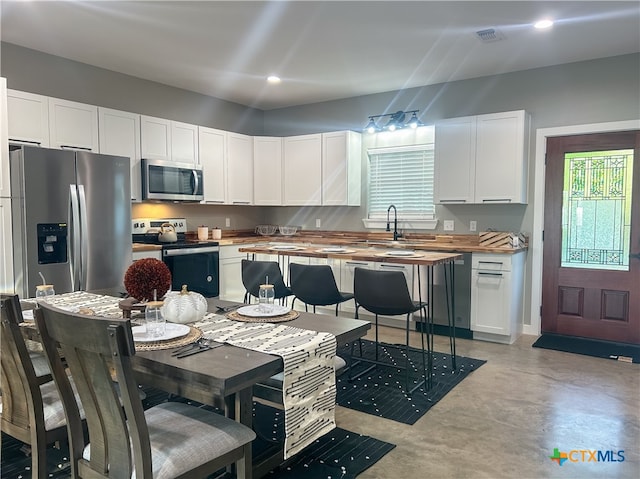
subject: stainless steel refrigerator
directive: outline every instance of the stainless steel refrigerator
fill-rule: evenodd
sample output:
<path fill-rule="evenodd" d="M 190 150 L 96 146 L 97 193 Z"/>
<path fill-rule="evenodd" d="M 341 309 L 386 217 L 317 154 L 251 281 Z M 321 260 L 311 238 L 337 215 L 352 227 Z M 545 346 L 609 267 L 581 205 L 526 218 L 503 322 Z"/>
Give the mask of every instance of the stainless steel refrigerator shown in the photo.
<path fill-rule="evenodd" d="M 36 284 L 42 284 L 41 273 L 49 285 L 53 283 L 56 293 L 76 291 L 108 290 L 123 291 L 124 274 L 131 263 L 132 248 L 129 158 L 68 150 L 58 150 L 27 146 L 21 146 L 10 151 L 15 288 L 20 297 L 35 297 Z"/>

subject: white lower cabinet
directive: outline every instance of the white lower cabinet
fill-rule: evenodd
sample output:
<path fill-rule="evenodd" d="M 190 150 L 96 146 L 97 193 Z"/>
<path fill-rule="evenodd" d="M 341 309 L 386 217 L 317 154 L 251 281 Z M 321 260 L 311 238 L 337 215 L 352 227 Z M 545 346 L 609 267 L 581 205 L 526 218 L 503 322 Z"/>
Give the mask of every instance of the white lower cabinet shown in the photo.
<path fill-rule="evenodd" d="M 7 293 L 14 293 L 13 263 L 13 258 L 11 214 L 11 198 L 0 198 L 0 287 L 0 292 Z"/>
<path fill-rule="evenodd" d="M 239 252 L 239 248 L 253 246 L 244 244 L 238 245 L 220 246 L 219 259 L 219 278 L 220 284 L 219 299 L 230 301 L 243 302 L 245 291 L 242 281 L 241 266 L 241 260 L 247 258 L 247 254 Z"/>
<path fill-rule="evenodd" d="M 371 269 L 375 269 L 375 262 L 348 260 L 341 261 L 340 276 L 340 290 L 343 292 L 353 293 L 354 289 L 354 272 L 356 267 Z M 344 302 L 341 308 L 341 312 L 355 314 L 355 302 L 353 301 Z"/>
<path fill-rule="evenodd" d="M 524 267 L 525 259 L 525 252 L 520 252 L 512 255 L 498 254 L 472 253 L 471 298 L 471 327 L 474 339 L 484 340 L 509 344 L 513 343 L 522 332 Z"/>

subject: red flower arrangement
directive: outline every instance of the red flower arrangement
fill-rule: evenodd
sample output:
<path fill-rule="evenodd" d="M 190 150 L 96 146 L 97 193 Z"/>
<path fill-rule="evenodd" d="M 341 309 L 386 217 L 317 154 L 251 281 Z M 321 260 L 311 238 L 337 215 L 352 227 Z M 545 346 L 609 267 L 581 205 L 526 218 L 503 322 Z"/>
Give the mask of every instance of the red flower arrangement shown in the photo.
<path fill-rule="evenodd" d="M 171 288 L 171 274 L 166 264 L 159 260 L 154 258 L 146 258 L 135 261 L 127 270 L 124 279 L 124 285 L 128 294 L 139 301 L 149 301 L 154 299 L 154 289 L 157 293 L 158 300 Z"/>

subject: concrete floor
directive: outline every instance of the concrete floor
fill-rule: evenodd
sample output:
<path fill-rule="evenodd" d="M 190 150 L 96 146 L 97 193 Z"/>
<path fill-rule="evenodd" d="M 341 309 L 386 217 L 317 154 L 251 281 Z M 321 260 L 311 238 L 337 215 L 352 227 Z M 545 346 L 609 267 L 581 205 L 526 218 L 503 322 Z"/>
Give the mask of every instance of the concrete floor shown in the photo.
<path fill-rule="evenodd" d="M 471 478 L 640 478 L 640 365 L 530 347 L 536 338 L 531 336 L 523 336 L 511 346 L 471 340 L 457 340 L 457 354 L 488 361 L 466 378 L 413 425 L 407 425 L 339 407 L 336 413 L 337 424 L 341 427 L 396 444 L 396 448 L 357 479 Z M 555 447 L 564 452 L 587 450 L 614 451 L 613 457 L 619 460 L 618 451 L 623 450 L 624 462 L 592 462 L 587 452 L 583 463 L 579 451 L 569 455 L 578 462 L 565 461 L 562 467 L 550 459 Z M 402 330 L 381 327 L 381 341 L 404 342 Z M 448 337 L 435 336 L 435 351 L 448 352 Z M 410 344 L 418 346 L 418 335 L 414 332 Z"/>

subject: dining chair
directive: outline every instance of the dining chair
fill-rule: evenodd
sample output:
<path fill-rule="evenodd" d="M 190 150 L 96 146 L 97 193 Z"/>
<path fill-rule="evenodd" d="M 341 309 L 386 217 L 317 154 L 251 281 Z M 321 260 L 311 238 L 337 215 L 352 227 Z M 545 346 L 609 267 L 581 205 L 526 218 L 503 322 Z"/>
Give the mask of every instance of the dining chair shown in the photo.
<path fill-rule="evenodd" d="M 1 431 L 29 445 L 31 450 L 31 473 L 33 478 L 43 479 L 47 477 L 46 458 L 47 445 L 67 439 L 66 422 L 62 403 L 43 355 L 29 351 L 21 330 L 22 312 L 18 295 L 0 294 L 1 313 L 0 333 L 1 341 L 0 360 L 1 368 L 1 379 L 0 386 L 2 393 L 0 399 Z"/>
<path fill-rule="evenodd" d="M 290 263 L 289 268 L 289 278 L 291 291 L 293 292 L 294 298 L 292 302 L 292 308 L 297 298 L 305 304 L 305 310 L 308 311 L 308 305 L 312 305 L 314 314 L 316 311 L 316 306 L 326 306 L 335 304 L 335 314 L 338 315 L 339 305 L 344 302 L 354 298 L 354 294 L 339 291 L 331 266 L 327 265 L 307 265 L 295 263 Z"/>
<path fill-rule="evenodd" d="M 430 373 L 432 360 L 431 353 L 431 329 L 427 323 L 427 302 L 413 301 L 408 288 L 406 278 L 402 271 L 374 270 L 360 267 L 356 267 L 354 271 L 354 292 L 356 305 L 355 318 L 358 318 L 359 309 L 362 308 L 374 314 L 375 318 L 375 360 L 358 358 L 363 361 L 372 363 L 374 365 L 350 379 L 355 379 L 379 365 L 399 367 L 379 360 L 378 315 L 389 316 L 406 315 L 406 323 L 405 328 L 406 334 L 404 351 L 405 359 L 405 390 L 410 395 L 422 384 L 421 380 L 414 388 L 409 389 L 409 373 L 410 369 L 409 346 L 410 318 L 412 313 L 419 312 L 419 316 L 421 335 L 422 373 L 427 388 L 431 383 Z M 425 357 L 425 331 L 427 335 L 428 366 Z"/>
<path fill-rule="evenodd" d="M 244 303 L 249 303 L 252 297 L 259 298 L 259 286 L 267 281 L 274 285 L 275 295 L 275 299 L 283 303 L 287 300 L 285 299 L 293 294 L 290 288 L 285 285 L 283 278 L 282 272 L 278 263 L 274 261 L 265 261 L 242 259 L 241 266 L 242 281 L 246 291 L 244 297 Z"/>
<path fill-rule="evenodd" d="M 255 434 L 251 429 L 220 414 L 179 402 L 166 402 L 144 411 L 133 369 L 135 349 L 130 320 L 105 318 L 74 313 L 43 304 L 36 312 L 35 317 L 41 336 L 45 352 L 50 359 L 56 356 L 56 347 L 60 348 L 65 358 L 87 416 L 88 440 L 81 433 L 77 403 L 72 394 L 68 375 L 59 363 L 50 362 L 53 376 L 64 404 L 68 425 L 70 458 L 73 477 L 88 478 L 201 478 L 242 459 L 249 450 Z"/>

